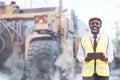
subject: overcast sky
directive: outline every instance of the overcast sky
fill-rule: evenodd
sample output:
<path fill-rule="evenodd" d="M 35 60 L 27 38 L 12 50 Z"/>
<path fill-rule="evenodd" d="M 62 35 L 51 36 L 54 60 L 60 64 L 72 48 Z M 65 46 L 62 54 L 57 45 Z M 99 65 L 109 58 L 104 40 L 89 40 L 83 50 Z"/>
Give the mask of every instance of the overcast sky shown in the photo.
<path fill-rule="evenodd" d="M 72 8 L 75 11 L 78 17 L 78 19 L 79 19 L 85 23 L 87 24 L 89 19 L 92 17 L 97 16 L 101 18 L 105 24 L 103 24 L 105 27 L 104 26 L 105 30 L 108 30 L 113 32 L 113 29 L 116 29 L 114 28 L 115 26 L 115 22 L 119 22 L 120 20 L 120 0 L 63 0 L 63 6 L 66 8 L 68 8 L 68 13 Z M 14 0 L 20 7 L 21 8 L 32 8 L 30 7 L 35 8 L 40 7 L 55 6 L 59 6 L 59 0 Z M 7 5 L 8 4 L 13 0 L 0 0 L 0 1 L 4 1 Z"/>
<path fill-rule="evenodd" d="M 70 11 L 70 9 L 74 9 L 79 18 L 86 22 L 86 20 L 93 16 L 97 16 L 102 17 L 107 16 L 109 13 L 110 15 L 113 14 L 113 10 L 114 10 L 119 7 L 120 7 L 120 0 L 63 0 L 63 6 L 69 9 Z M 33 8 L 37 7 L 41 7 L 45 6 L 43 7 L 52 6 L 58 6 L 59 4 L 58 5 L 59 0 L 14 0 L 21 8 L 29 8 L 33 7 Z M 0 0 L 0 1 L 4 1 L 7 5 L 8 4 L 12 1 L 14 1 L 12 0 Z"/>
<path fill-rule="evenodd" d="M 104 16 L 110 16 L 117 12 L 120 8 L 120 0 L 63 0 L 63 6 L 69 9 L 70 11 L 70 9 L 74 9 L 79 18 L 80 19 L 84 21 L 84 22 L 88 22 L 86 21 L 89 20 L 90 17 L 94 16 L 98 16 L 104 18 L 102 17 L 107 18 L 107 17 Z M 43 7 L 52 6 L 58 6 L 58 4 L 59 0 L 14 0 L 21 8 L 29 8 L 33 7 L 33 8 L 37 7 L 41 7 L 45 6 Z M 0 1 L 4 1 L 7 5 L 8 4 L 12 1 L 14 1 L 12 0 L 0 0 Z M 114 16 L 110 17 L 109 18 L 114 18 L 112 17 Z M 116 16 L 118 16 L 117 13 Z"/>

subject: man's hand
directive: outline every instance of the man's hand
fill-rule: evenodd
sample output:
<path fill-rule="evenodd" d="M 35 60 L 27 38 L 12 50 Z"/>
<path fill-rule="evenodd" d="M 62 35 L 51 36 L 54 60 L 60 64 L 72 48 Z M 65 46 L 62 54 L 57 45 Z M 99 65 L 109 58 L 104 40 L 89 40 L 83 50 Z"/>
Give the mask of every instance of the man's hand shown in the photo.
<path fill-rule="evenodd" d="M 92 57 L 88 55 L 85 57 L 85 61 L 88 62 L 93 59 L 92 58 Z"/>
<path fill-rule="evenodd" d="M 101 56 L 100 54 L 100 59 L 103 61 L 108 61 L 108 58 L 104 56 L 106 55 L 103 54 Z"/>

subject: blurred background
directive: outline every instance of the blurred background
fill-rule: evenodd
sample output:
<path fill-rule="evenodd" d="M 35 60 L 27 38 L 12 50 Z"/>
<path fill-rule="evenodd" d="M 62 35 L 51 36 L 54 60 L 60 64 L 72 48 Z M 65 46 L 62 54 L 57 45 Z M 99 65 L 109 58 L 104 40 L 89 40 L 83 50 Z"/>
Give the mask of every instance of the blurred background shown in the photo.
<path fill-rule="evenodd" d="M 78 24 L 79 28 L 79 32 L 80 36 L 81 37 L 89 33 L 89 31 L 88 22 L 91 17 L 99 17 L 101 18 L 103 22 L 103 26 L 101 32 L 107 35 L 112 39 L 114 47 L 114 52 L 115 58 L 113 62 L 113 63 L 110 64 L 110 69 L 111 73 L 110 80 L 118 80 L 120 77 L 120 0 L 63 0 L 62 6 L 63 8 L 67 8 L 68 10 L 69 11 L 64 14 L 65 15 L 69 17 L 70 15 L 70 11 L 73 10 L 74 10 L 76 15 L 77 15 Z M 32 8 L 50 7 L 59 7 L 59 0 L 14 0 L 16 3 L 21 9 Z M 9 75 L 7 75 L 1 72 L 0 75 L 0 80 L 9 80 Z M 0 1 L 5 2 L 1 4 L 10 5 L 11 1 L 14 1 L 12 0 L 0 0 Z M 81 73 L 79 71 L 77 79 L 79 80 L 82 79 L 78 77 L 81 77 Z M 22 72 L 21 73 L 22 75 Z"/>

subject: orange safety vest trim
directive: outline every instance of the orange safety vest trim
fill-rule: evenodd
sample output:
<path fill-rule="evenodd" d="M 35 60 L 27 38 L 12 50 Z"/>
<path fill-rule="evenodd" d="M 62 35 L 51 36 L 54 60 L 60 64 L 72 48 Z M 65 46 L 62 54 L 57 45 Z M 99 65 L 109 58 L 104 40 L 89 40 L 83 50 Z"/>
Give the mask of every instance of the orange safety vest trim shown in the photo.
<path fill-rule="evenodd" d="M 103 61 L 99 60 L 101 59 L 96 59 L 96 69 L 96 73 L 101 76 L 109 76 L 109 67 L 107 62 Z M 92 61 L 83 63 L 82 72 L 82 76 L 88 77 L 93 75 L 95 71 L 94 68 L 94 62 L 95 60 L 90 60 Z M 107 53 L 106 53 L 108 45 L 108 38 L 105 37 L 101 35 L 98 41 L 96 49 L 96 52 L 102 52 L 106 55 L 104 56 L 107 56 Z M 86 57 L 87 53 L 91 53 L 94 52 L 93 48 L 92 43 L 89 36 L 86 36 L 88 37 L 84 37 L 86 38 L 81 40 L 82 46 L 83 47 L 86 54 L 85 55 Z M 83 44 L 84 41 L 82 40 L 85 40 L 85 44 L 87 45 L 83 45 L 84 43 Z"/>

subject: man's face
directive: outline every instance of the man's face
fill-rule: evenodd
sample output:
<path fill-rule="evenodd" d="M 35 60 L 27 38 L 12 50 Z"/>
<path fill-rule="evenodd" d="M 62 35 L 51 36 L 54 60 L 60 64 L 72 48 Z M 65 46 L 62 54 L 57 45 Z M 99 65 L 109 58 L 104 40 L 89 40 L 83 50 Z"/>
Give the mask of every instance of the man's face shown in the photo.
<path fill-rule="evenodd" d="M 90 20 L 89 24 L 91 31 L 92 34 L 95 35 L 99 34 L 99 31 L 101 27 L 101 22 L 99 20 L 95 19 L 91 21 Z"/>
<path fill-rule="evenodd" d="M 12 4 L 10 5 L 14 8 L 16 8 L 16 4 Z"/>

